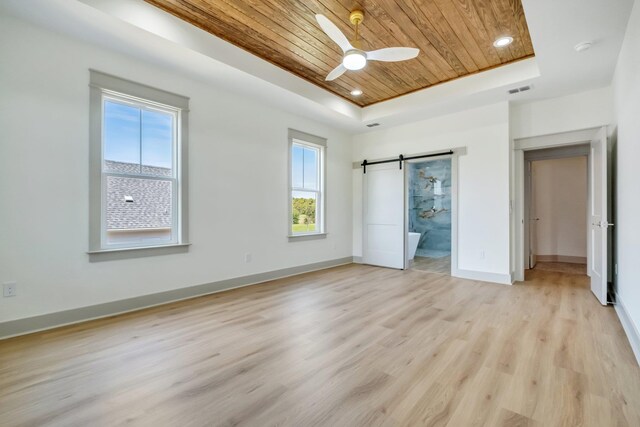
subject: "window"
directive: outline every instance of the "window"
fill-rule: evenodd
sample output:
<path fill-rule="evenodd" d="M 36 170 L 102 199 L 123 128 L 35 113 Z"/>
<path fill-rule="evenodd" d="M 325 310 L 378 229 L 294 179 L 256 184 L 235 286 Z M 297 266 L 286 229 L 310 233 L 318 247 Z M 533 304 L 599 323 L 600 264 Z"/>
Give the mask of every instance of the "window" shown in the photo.
<path fill-rule="evenodd" d="M 186 158 L 186 121 L 188 102 L 186 98 L 91 70 L 91 184 L 90 253 L 98 252 L 186 245 Z"/>
<path fill-rule="evenodd" d="M 326 143 L 325 139 L 293 130 L 289 130 L 290 170 L 289 225 L 289 237 L 321 235 L 325 234 L 324 216 L 325 212 L 325 191 L 324 170 Z"/>

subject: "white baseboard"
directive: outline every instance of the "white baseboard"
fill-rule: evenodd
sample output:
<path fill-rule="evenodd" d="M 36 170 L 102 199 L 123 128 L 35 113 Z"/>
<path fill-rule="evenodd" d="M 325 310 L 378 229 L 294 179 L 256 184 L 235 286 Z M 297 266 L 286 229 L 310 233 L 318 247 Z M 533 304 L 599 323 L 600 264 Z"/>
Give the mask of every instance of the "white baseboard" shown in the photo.
<path fill-rule="evenodd" d="M 31 317 L 0 322 L 0 339 L 12 337 L 111 316 L 210 294 L 261 283 L 268 281 L 352 263 L 352 257 L 347 257 L 250 275 L 153 294 L 78 308 Z"/>
<path fill-rule="evenodd" d="M 363 262 L 362 256 L 354 256 L 353 255 L 352 260 L 353 263 L 362 264 Z"/>
<path fill-rule="evenodd" d="M 474 280 L 510 285 L 512 284 L 511 275 L 507 273 L 503 274 L 477 271 L 467 270 L 462 270 L 458 269 L 453 271 L 452 276 L 460 278 Z"/>
<path fill-rule="evenodd" d="M 617 297 L 617 302 L 614 306 L 616 312 L 619 318 L 628 339 L 637 361 L 640 366 L 640 334 L 637 327 L 633 322 L 629 315 L 623 302 Z"/>
<path fill-rule="evenodd" d="M 568 263 L 583 264 L 587 264 L 587 258 L 585 257 L 574 256 L 558 255 L 536 255 L 537 261 L 542 262 L 557 262 Z"/>

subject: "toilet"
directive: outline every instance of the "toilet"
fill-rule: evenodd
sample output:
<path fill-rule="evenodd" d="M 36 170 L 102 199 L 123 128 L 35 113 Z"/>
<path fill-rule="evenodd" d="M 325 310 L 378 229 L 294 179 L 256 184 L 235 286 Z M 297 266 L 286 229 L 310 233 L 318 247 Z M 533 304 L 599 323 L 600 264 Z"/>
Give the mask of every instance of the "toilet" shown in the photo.
<path fill-rule="evenodd" d="M 421 233 L 412 232 L 408 232 L 408 248 L 409 254 L 408 252 L 409 258 L 408 256 L 409 261 L 414 259 L 419 242 L 420 241 Z"/>

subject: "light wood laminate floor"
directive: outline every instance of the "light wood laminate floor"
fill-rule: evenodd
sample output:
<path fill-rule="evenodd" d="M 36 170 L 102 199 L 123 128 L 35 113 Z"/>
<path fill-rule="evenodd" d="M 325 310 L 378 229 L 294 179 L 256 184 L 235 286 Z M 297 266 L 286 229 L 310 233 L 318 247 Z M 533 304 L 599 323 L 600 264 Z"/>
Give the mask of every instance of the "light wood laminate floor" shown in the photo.
<path fill-rule="evenodd" d="M 562 272 L 570 274 L 575 274 L 586 275 L 586 264 L 582 264 L 561 262 L 537 262 L 533 270 L 542 270 L 549 271 Z"/>
<path fill-rule="evenodd" d="M 613 308 L 600 306 L 588 288 L 587 277 L 544 271 L 528 271 L 528 286 L 489 284 L 416 271 L 401 271 L 358 265 L 348 265 L 46 332 L 0 341 L 0 426 L 272 426 L 610 426 L 640 426 L 640 372 Z"/>
<path fill-rule="evenodd" d="M 439 258 L 435 258 L 415 256 L 411 268 L 415 270 L 444 274 L 451 274 L 451 257 L 449 256 Z"/>

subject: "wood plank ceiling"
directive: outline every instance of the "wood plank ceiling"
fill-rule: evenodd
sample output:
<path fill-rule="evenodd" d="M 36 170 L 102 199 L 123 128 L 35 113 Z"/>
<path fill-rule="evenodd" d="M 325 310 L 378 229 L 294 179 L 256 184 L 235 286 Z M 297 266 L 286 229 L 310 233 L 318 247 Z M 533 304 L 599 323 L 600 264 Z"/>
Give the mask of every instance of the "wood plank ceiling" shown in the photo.
<path fill-rule="evenodd" d="M 247 0 L 145 0 L 168 12 L 311 82 L 361 106 L 367 106 L 441 83 L 533 56 L 534 52 L 520 0 Z M 338 26 L 349 39 L 353 38 L 354 28 L 349 21 L 349 14 L 354 8 L 365 11 L 365 20 L 360 26 L 363 49 L 368 50 L 399 46 L 416 47 L 421 50 L 420 55 L 412 60 L 395 63 L 369 61 L 364 70 L 349 71 L 333 82 L 325 82 L 326 75 L 342 61 L 342 51 L 321 30 L 315 19 L 315 13 L 323 14 Z M 497 49 L 492 42 L 504 35 L 513 37 L 513 44 Z M 363 95 L 354 97 L 349 93 L 354 89 L 362 89 Z"/>

